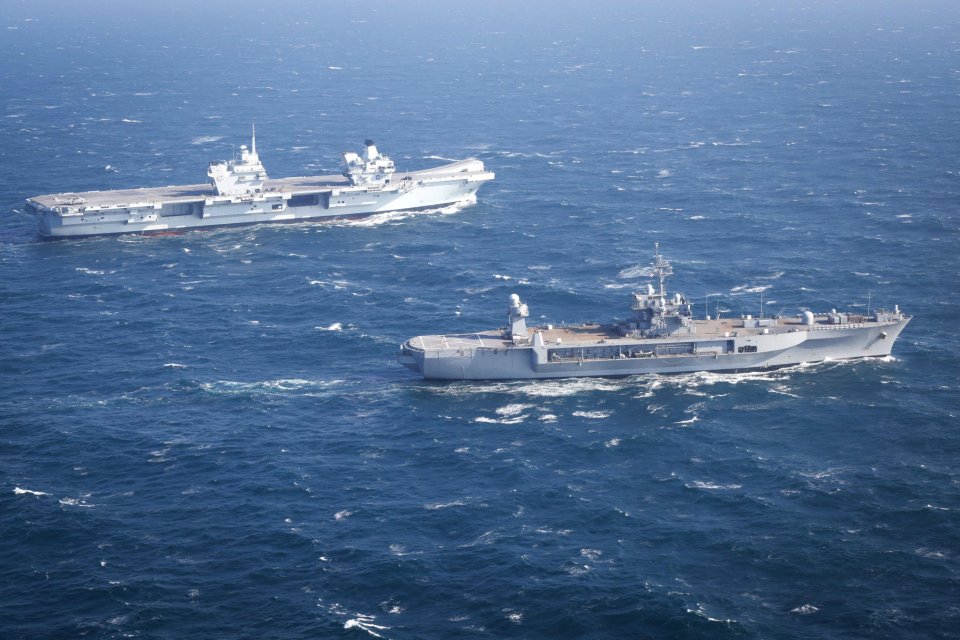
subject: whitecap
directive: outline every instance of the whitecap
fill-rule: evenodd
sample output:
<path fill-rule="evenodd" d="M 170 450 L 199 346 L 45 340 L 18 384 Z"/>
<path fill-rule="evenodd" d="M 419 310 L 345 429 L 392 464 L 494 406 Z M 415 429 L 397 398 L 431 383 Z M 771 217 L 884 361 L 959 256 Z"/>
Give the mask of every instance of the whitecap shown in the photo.
<path fill-rule="evenodd" d="M 142 121 L 140 120 L 125 118 L 121 120 L 121 122 L 128 123 L 142 123 Z"/>
<path fill-rule="evenodd" d="M 516 403 L 512 403 L 499 408 L 495 410 L 495 414 L 505 417 L 510 417 L 519 415 L 525 410 L 534 406 L 535 405 Z"/>
<path fill-rule="evenodd" d="M 774 385 L 768 392 L 783 395 L 795 398 L 800 398 L 800 396 L 796 394 L 792 393 L 787 390 L 789 388 L 784 385 Z"/>
<path fill-rule="evenodd" d="M 13 491 L 14 495 L 26 495 L 41 496 L 50 495 L 45 492 L 26 489 L 18 487 L 15 487 Z"/>
<path fill-rule="evenodd" d="M 84 500 L 87 496 L 83 496 L 79 498 L 63 498 L 58 501 L 61 506 L 73 506 L 83 508 L 93 508 L 96 506 L 88 503 Z"/>
<path fill-rule="evenodd" d="M 322 327 L 318 326 L 314 328 L 316 329 L 326 331 L 338 332 L 342 331 L 342 324 L 338 322 L 335 322 L 326 327 Z"/>
<path fill-rule="evenodd" d="M 165 368 L 175 368 L 180 369 L 188 367 L 186 366 L 188 365 L 172 362 L 171 363 L 167 363 L 163 364 L 164 369 Z"/>
<path fill-rule="evenodd" d="M 465 499 L 460 499 L 447 503 L 429 503 L 424 505 L 424 509 L 431 510 L 435 510 L 444 509 L 457 506 L 465 506 Z"/>
<path fill-rule="evenodd" d="M 618 446 L 621 444 L 621 440 L 618 438 L 614 438 L 604 443 L 605 447 L 610 448 Z"/>
<path fill-rule="evenodd" d="M 742 485 L 738 484 L 727 484 L 725 485 L 708 482 L 698 481 L 694 481 L 684 485 L 688 488 L 693 488 L 709 490 L 733 490 L 742 488 Z"/>
<path fill-rule="evenodd" d="M 209 143 L 216 142 L 222 139 L 222 136 L 200 136 L 193 139 L 190 144 L 195 145 L 200 145 Z"/>
<path fill-rule="evenodd" d="M 498 419 L 489 418 L 481 416 L 474 419 L 473 422 L 477 423 L 498 424 L 510 425 L 513 424 L 520 424 L 527 418 L 526 414 L 517 416 Z"/>
<path fill-rule="evenodd" d="M 380 638 L 384 637 L 376 632 L 390 629 L 390 627 L 374 624 L 375 617 L 357 613 L 355 618 L 347 620 L 344 624 L 344 629 L 350 629 L 355 627 L 363 630 L 375 637 Z"/>
<path fill-rule="evenodd" d="M 603 419 L 608 418 L 611 414 L 611 412 L 599 411 L 575 411 L 571 414 L 574 416 L 587 418 L 592 419 Z"/>
<path fill-rule="evenodd" d="M 735 287 L 729 291 L 733 294 L 748 293 L 760 293 L 772 288 L 772 285 L 755 286 L 743 285 Z"/>
<path fill-rule="evenodd" d="M 278 379 L 250 382 L 245 382 L 224 380 L 212 382 L 201 383 L 200 387 L 206 392 L 216 394 L 252 394 L 279 395 L 294 392 L 325 392 L 331 389 L 342 385 L 344 381 L 339 379 L 325 380 L 290 379 Z"/>
<path fill-rule="evenodd" d="M 468 548 L 480 545 L 490 545 L 495 543 L 500 538 L 500 534 L 493 530 L 488 530 L 478 536 L 470 542 L 460 545 L 460 548 Z"/>
<path fill-rule="evenodd" d="M 629 267 L 622 270 L 616 276 L 621 279 L 631 279 L 652 277 L 653 273 L 650 267 L 645 265 L 636 265 L 638 266 Z"/>
<path fill-rule="evenodd" d="M 815 613 L 820 609 L 812 604 L 805 604 L 791 610 L 790 613 L 794 613 L 802 615 L 807 615 Z"/>
<path fill-rule="evenodd" d="M 338 512 L 334 515 L 335 520 L 339 521 L 344 519 L 354 514 L 350 511 L 345 509 Z"/>
<path fill-rule="evenodd" d="M 719 622 L 729 624 L 737 622 L 733 619 L 721 619 L 712 617 L 708 615 L 699 603 L 697 605 L 697 609 L 686 608 L 687 613 L 691 613 L 703 618 L 710 622 Z"/>
<path fill-rule="evenodd" d="M 590 565 L 585 564 L 581 565 L 574 563 L 570 564 L 563 569 L 569 574 L 574 576 L 578 576 L 583 575 L 591 571 Z"/>

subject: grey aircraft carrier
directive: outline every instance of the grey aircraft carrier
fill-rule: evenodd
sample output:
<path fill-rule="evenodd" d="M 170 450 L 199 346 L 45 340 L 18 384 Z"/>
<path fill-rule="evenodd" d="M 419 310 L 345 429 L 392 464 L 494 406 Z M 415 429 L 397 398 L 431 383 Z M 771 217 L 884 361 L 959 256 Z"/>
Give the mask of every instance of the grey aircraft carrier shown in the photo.
<path fill-rule="evenodd" d="M 495 177 L 480 160 L 468 159 L 421 171 L 396 174 L 394 161 L 379 153 L 373 141 L 367 140 L 362 154 L 343 152 L 343 174 L 269 179 L 257 153 L 255 130 L 249 147 L 241 145 L 239 159 L 210 163 L 208 170 L 209 184 L 56 194 L 32 197 L 27 200 L 27 210 L 37 214 L 41 236 L 56 238 L 132 233 L 167 233 L 206 227 L 350 218 L 395 211 L 428 209 L 475 202 L 478 188 Z"/>
<path fill-rule="evenodd" d="M 644 291 L 632 294 L 630 320 L 605 324 L 527 327 L 528 308 L 515 293 L 510 298 L 506 328 L 467 334 L 418 336 L 403 343 L 398 361 L 427 379 L 464 380 L 582 377 L 705 371 L 745 371 L 824 361 L 890 355 L 894 342 L 911 318 L 898 309 L 861 314 L 837 312 L 815 314 L 809 310 L 793 317 L 693 318 L 691 303 L 681 294 L 668 295 L 663 284 L 673 269 L 656 249 L 652 272 L 659 281 L 659 289 L 649 284 Z"/>

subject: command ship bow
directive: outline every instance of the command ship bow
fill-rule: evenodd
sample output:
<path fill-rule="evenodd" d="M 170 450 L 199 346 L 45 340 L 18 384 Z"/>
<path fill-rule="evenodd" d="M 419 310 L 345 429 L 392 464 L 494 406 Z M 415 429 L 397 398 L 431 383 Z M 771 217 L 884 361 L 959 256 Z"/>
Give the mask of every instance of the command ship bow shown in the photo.
<path fill-rule="evenodd" d="M 55 194 L 32 197 L 27 200 L 27 209 L 37 215 L 41 236 L 56 238 L 132 233 L 161 233 L 219 226 L 352 218 L 387 212 L 436 208 L 454 204 L 475 202 L 478 188 L 495 177 L 480 160 L 468 159 L 421 171 L 396 173 L 393 160 L 379 153 L 372 140 L 366 140 L 364 153 L 343 152 L 343 174 L 269 179 L 257 153 L 255 130 L 249 147 L 242 145 L 239 159 L 210 163 L 208 170 L 209 184 Z"/>
<path fill-rule="evenodd" d="M 693 318 L 691 303 L 681 294 L 668 295 L 663 282 L 672 273 L 671 266 L 656 250 L 652 271 L 659 278 L 659 290 L 648 284 L 645 290 L 632 295 L 630 320 L 606 324 L 527 327 L 528 308 L 515 293 L 510 296 L 507 328 L 468 334 L 418 336 L 404 342 L 398 357 L 399 362 L 428 379 L 459 380 L 529 379 L 713 371 L 745 371 L 832 360 L 886 356 L 910 318 L 899 310 L 869 312 L 865 315 L 837 312 L 815 314 L 808 310 L 794 317 Z"/>

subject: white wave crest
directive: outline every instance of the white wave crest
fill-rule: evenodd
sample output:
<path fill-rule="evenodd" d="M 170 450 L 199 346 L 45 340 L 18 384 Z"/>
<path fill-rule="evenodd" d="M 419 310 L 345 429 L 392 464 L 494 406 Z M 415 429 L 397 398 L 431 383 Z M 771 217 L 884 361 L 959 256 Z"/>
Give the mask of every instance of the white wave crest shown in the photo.
<path fill-rule="evenodd" d="M 385 637 L 377 632 L 390 629 L 390 627 L 374 624 L 375 617 L 357 613 L 355 618 L 351 618 L 344 623 L 344 629 L 358 628 L 363 630 L 374 637 L 381 638 Z"/>
<path fill-rule="evenodd" d="M 481 416 L 474 419 L 473 422 L 477 423 L 498 424 L 504 424 L 506 425 L 522 423 L 526 419 L 527 415 L 520 415 L 518 416 L 500 419 L 495 419 Z"/>
<path fill-rule="evenodd" d="M 802 615 L 807 615 L 815 613 L 820 609 L 812 604 L 805 604 L 795 608 L 790 611 L 790 613 L 794 613 Z"/>
<path fill-rule="evenodd" d="M 742 488 L 742 485 L 738 484 L 726 484 L 726 485 L 700 481 L 694 481 L 684 485 L 688 488 L 692 488 L 708 490 L 733 490 Z"/>
<path fill-rule="evenodd" d="M 435 510 L 444 509 L 457 506 L 463 506 L 466 504 L 465 499 L 459 499 L 454 501 L 446 503 L 429 503 L 424 505 L 424 509 L 431 510 Z"/>
<path fill-rule="evenodd" d="M 574 416 L 587 418 L 592 419 L 603 419 L 608 418 L 611 414 L 611 412 L 599 411 L 575 411 L 571 414 Z"/>
<path fill-rule="evenodd" d="M 528 404 L 515 403 L 506 405 L 495 410 L 495 414 L 505 417 L 512 417 L 520 414 L 527 409 L 531 408 L 535 405 Z"/>
<path fill-rule="evenodd" d="M 14 495 L 24 495 L 43 496 L 50 495 L 45 492 L 26 489 L 19 487 L 15 487 L 13 491 Z"/>
<path fill-rule="evenodd" d="M 631 279 L 652 277 L 653 273 L 650 267 L 646 265 L 637 265 L 635 266 L 629 267 L 622 270 L 617 274 L 617 277 L 623 279 Z"/>
<path fill-rule="evenodd" d="M 97 505 L 90 504 L 86 502 L 86 498 L 89 497 L 89 493 L 78 498 L 63 498 L 58 501 L 61 506 L 70 506 L 82 508 L 93 508 Z"/>
<path fill-rule="evenodd" d="M 740 285 L 730 290 L 730 293 L 736 295 L 744 293 L 760 293 L 772 288 L 772 285 L 751 286 L 749 285 Z"/>

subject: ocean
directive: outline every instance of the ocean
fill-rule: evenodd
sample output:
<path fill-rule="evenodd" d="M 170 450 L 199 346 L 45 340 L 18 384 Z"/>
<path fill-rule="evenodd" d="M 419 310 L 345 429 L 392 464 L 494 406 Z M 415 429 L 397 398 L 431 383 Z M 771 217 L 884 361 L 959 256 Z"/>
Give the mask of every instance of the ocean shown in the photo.
<path fill-rule="evenodd" d="M 0 20 L 0 530 L 0 634 L 1 638 L 710 638 L 956 638 L 960 627 L 960 213 L 960 6 L 944 2 L 505 2 L 461 3 L 187 2 L 144 3 L 4 0 Z M 414 335 L 473 331 L 503 325 L 509 294 L 520 293 L 537 322 L 605 321 L 626 315 L 656 242 L 675 268 L 669 287 L 728 315 L 775 313 L 899 306 L 913 317 L 888 359 L 814 364 L 767 372 L 487 383 L 425 383 L 395 361 L 400 342 Z M 207 162 L 230 157 L 256 124 L 261 159 L 271 177 L 339 172 L 339 153 L 372 137 L 402 172 L 474 156 L 497 174 L 471 206 L 337 223 L 245 227 L 169 235 L 42 242 L 23 199 L 46 193 L 204 182 Z"/>

